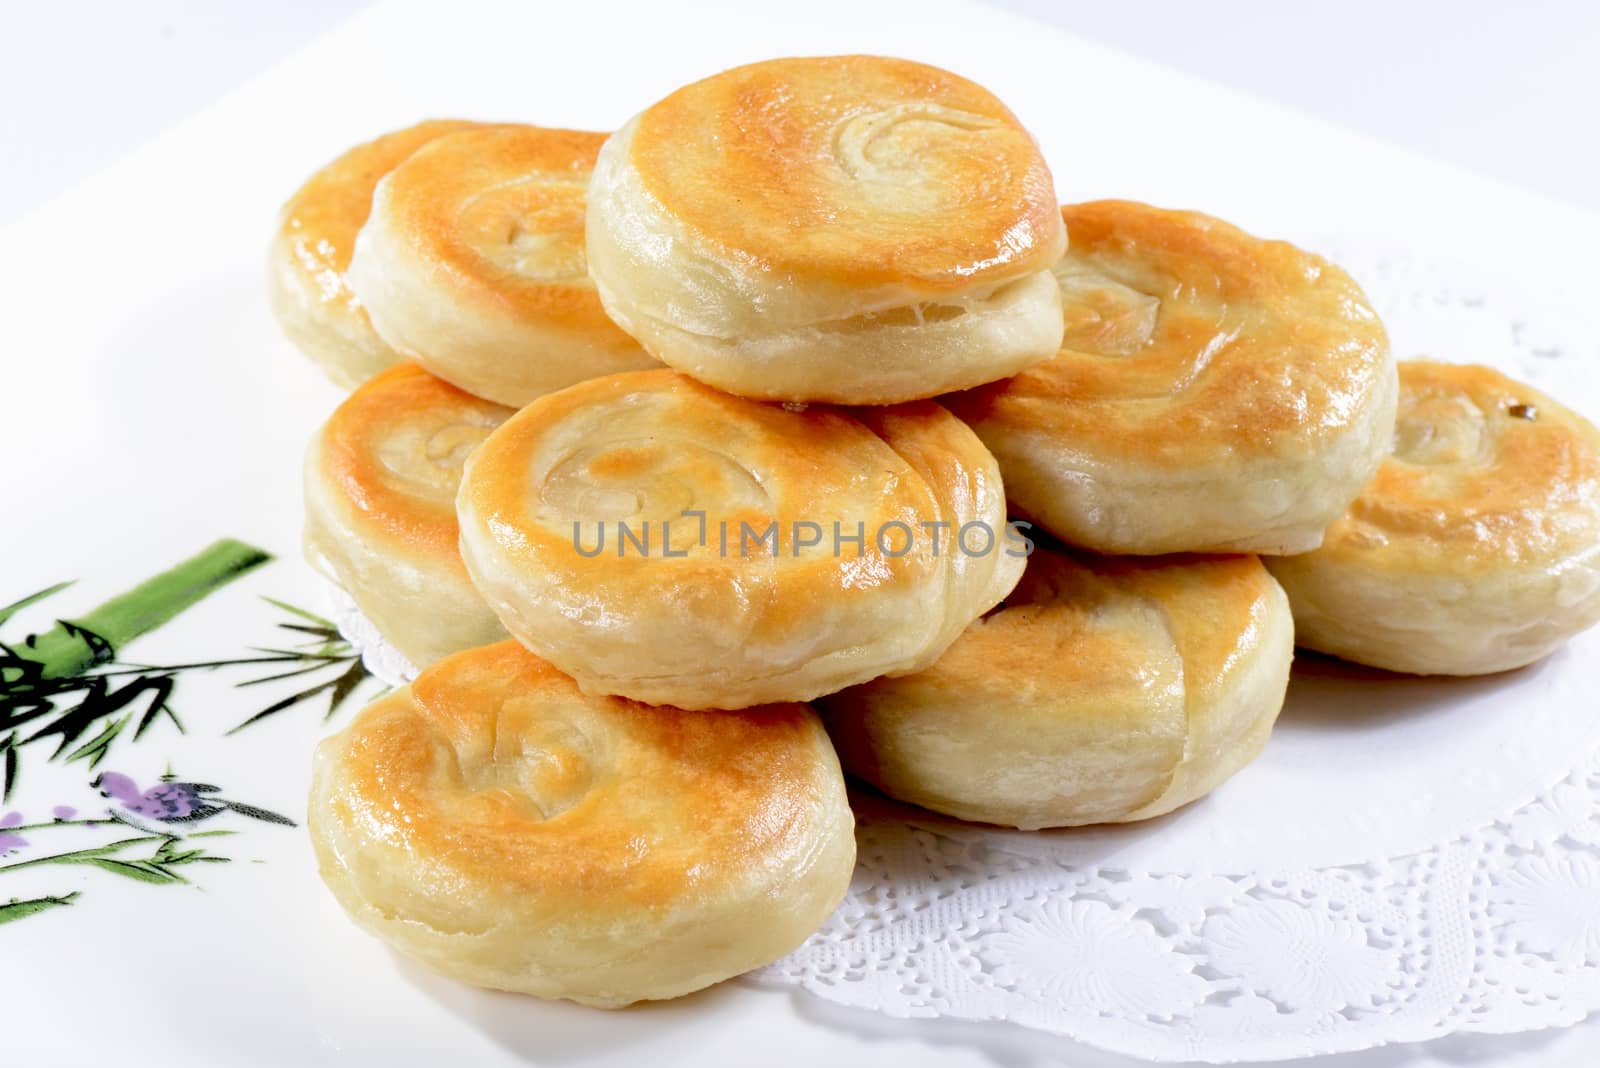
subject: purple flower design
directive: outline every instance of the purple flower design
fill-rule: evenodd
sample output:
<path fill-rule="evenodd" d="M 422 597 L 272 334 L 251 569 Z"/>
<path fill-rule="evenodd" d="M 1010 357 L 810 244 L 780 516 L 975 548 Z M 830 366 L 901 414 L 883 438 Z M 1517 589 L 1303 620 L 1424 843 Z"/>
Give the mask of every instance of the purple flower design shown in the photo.
<path fill-rule="evenodd" d="M 52 810 L 52 815 L 54 819 L 62 821 L 72 819 L 76 814 L 77 810 L 73 806 L 67 805 L 57 805 Z"/>
<path fill-rule="evenodd" d="M 215 796 L 220 788 L 206 784 L 170 781 L 163 781 L 143 791 L 131 777 L 117 772 L 104 772 L 90 783 L 105 796 L 119 801 L 124 811 L 163 823 L 180 823 L 204 820 L 224 811 L 231 811 L 255 819 L 294 827 L 293 821 L 270 811 Z"/>
<path fill-rule="evenodd" d="M 27 846 L 27 841 L 21 835 L 8 832 L 7 828 L 15 827 L 21 825 L 23 821 L 23 814 L 18 811 L 12 811 L 0 818 L 0 857 L 15 850 L 19 850 Z"/>

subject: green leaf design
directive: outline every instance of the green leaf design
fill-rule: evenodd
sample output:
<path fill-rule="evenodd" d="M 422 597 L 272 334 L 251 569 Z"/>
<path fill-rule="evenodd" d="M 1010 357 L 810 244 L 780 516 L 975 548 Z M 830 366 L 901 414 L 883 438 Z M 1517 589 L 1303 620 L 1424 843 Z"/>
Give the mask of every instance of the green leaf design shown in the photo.
<path fill-rule="evenodd" d="M 69 587 L 74 584 L 75 580 L 66 580 L 29 595 L 0 608 L 0 626 L 4 625 L 18 612 L 32 605 L 40 602 Z"/>
<path fill-rule="evenodd" d="M 67 865 L 92 863 L 99 858 L 108 856 L 130 846 L 160 839 L 165 836 L 143 836 L 135 838 L 127 839 L 99 847 L 94 847 L 62 853 L 29 858 L 0 866 L 0 873 L 49 865 Z"/>
<path fill-rule="evenodd" d="M 107 858 L 91 858 L 87 863 L 106 871 L 139 881 L 156 884 L 180 883 L 187 882 L 184 878 L 151 861 L 129 861 Z"/>
<path fill-rule="evenodd" d="M 273 716 L 280 712 L 301 704 L 332 688 L 336 680 L 328 680 L 292 694 L 271 704 L 232 727 L 224 733 L 231 736 L 250 726 Z"/>
<path fill-rule="evenodd" d="M 161 861 L 162 865 L 180 865 L 200 858 L 204 851 L 198 848 L 180 852 L 173 852 L 163 846 Z"/>
<path fill-rule="evenodd" d="M 28 868 L 56 865 L 78 865 L 92 867 L 138 881 L 159 884 L 188 882 L 172 869 L 183 865 L 202 862 L 228 862 L 229 858 L 207 855 L 202 847 L 184 846 L 185 838 L 175 833 L 160 834 L 141 834 L 93 847 L 36 857 L 0 866 L 0 873 Z M 127 856 L 136 847 L 152 844 L 156 846 L 145 856 Z"/>
<path fill-rule="evenodd" d="M 289 671 L 280 672 L 246 680 L 236 684 L 236 688 L 245 688 L 288 679 L 323 670 L 328 666 L 328 662 L 324 660 L 319 660 L 307 666 L 299 667 Z"/>
<path fill-rule="evenodd" d="M 262 600 L 279 609 L 324 628 L 336 630 L 332 622 L 316 614 L 287 602 L 264 596 Z"/>
<path fill-rule="evenodd" d="M 361 659 L 357 657 L 336 681 L 331 693 L 329 706 L 323 722 L 330 720 L 360 686 L 370 675 Z"/>
<path fill-rule="evenodd" d="M 159 681 L 162 685 L 156 686 L 157 694 L 149 703 L 134 732 L 134 740 L 140 739 L 158 716 L 165 716 L 179 733 L 186 733 L 184 726 L 169 701 L 170 694 L 175 687 L 175 680 L 170 677 L 164 677 Z"/>
<path fill-rule="evenodd" d="M 360 687 L 372 677 L 357 652 L 341 640 L 338 651 L 328 654 L 317 652 L 302 654 L 306 659 L 320 661 L 304 670 L 286 673 L 279 677 L 303 675 L 320 668 L 341 667 L 339 674 L 292 693 L 272 703 L 229 729 L 225 734 L 233 735 L 251 726 L 327 693 L 329 698 L 323 721 L 331 719 Z M 239 683 L 241 687 L 264 681 L 257 679 Z"/>
<path fill-rule="evenodd" d="M 18 779 L 18 760 L 16 748 L 16 740 L 14 734 L 0 740 L 0 801 L 8 801 Z"/>
<path fill-rule="evenodd" d="M 131 720 L 131 713 L 118 719 L 108 722 L 98 735 L 78 747 L 66 755 L 65 760 L 69 763 L 87 759 L 91 769 L 98 766 L 109 750 L 111 744 L 121 733 Z"/>
<path fill-rule="evenodd" d="M 331 626 L 312 626 L 290 623 L 279 623 L 277 627 L 281 629 L 309 635 L 321 639 L 326 642 L 336 642 L 340 640 L 337 630 Z"/>
<path fill-rule="evenodd" d="M 14 900 L 0 904 L 0 924 L 20 920 L 50 909 L 72 905 L 79 896 L 79 892 L 75 891 L 65 895 L 42 897 L 24 900 Z"/>

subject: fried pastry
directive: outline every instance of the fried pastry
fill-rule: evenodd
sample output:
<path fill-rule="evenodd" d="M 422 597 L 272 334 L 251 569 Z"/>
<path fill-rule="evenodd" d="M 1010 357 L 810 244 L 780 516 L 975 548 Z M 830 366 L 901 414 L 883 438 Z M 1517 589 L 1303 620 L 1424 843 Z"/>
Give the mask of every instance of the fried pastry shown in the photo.
<path fill-rule="evenodd" d="M 881 404 L 922 398 L 1000 378 L 1054 354 L 1061 337 L 1059 300 L 1048 270 L 1065 247 L 1051 176 L 1035 142 L 991 93 L 949 71 L 875 55 L 774 60 L 736 68 L 680 89 L 631 120 L 607 142 L 596 165 L 587 211 L 590 268 L 611 317 L 666 364 L 731 393 L 765 399 Z"/>
<path fill-rule="evenodd" d="M 1289 595 L 1301 646 L 1371 666 L 1415 674 L 1474 675 L 1513 669 L 1543 658 L 1569 638 L 1600 620 L 1600 432 L 1588 421 L 1545 395 L 1488 367 L 1415 360 L 1401 363 L 1399 412 L 1390 455 L 1344 516 L 1331 525 L 1317 551 L 1269 562 Z"/>
<path fill-rule="evenodd" d="M 269 255 L 269 295 L 273 312 L 285 334 L 336 383 L 350 389 L 402 359 L 375 331 L 346 277 L 357 234 L 368 218 L 374 188 L 382 177 L 423 145 L 443 135 L 475 128 L 478 124 L 456 120 L 434 120 L 391 133 L 351 149 L 313 175 L 284 206 Z"/>
<path fill-rule="evenodd" d="M 438 376 L 473 394 L 515 407 L 594 375 L 657 366 L 641 348 L 606 317 L 587 273 L 584 246 L 585 189 L 604 134 L 524 126 L 498 126 L 438 138 L 380 181 L 368 220 L 357 240 L 349 278 L 383 340 Z"/>
<path fill-rule="evenodd" d="M 475 582 L 513 635 L 568 674 L 586 691 L 690 708 L 735 708 L 781 700 L 805 700 L 879 675 L 919 670 L 934 660 L 965 626 L 1005 595 L 1022 571 L 1024 548 L 1006 525 L 1003 492 L 993 460 L 968 428 L 931 401 L 855 412 L 818 406 L 799 410 L 726 395 L 666 369 L 594 379 L 536 401 L 508 420 L 469 460 L 458 499 L 463 557 Z"/>
<path fill-rule="evenodd" d="M 314 437 L 305 464 L 305 550 L 313 565 L 346 591 L 382 636 L 419 668 L 451 652 L 505 638 L 497 618 L 471 584 L 460 557 L 454 500 L 465 458 L 512 410 L 463 392 L 407 362 L 376 375 L 347 398 Z"/>
<path fill-rule="evenodd" d="M 1107 553 L 1155 554 L 1182 551 L 1290 553 L 1309 551 L 1375 472 L 1392 430 L 1396 379 L 1385 331 L 1357 285 L 1338 267 L 1283 242 L 1259 240 L 1218 219 L 1129 202 L 1103 201 L 1062 208 L 1072 245 L 1056 266 L 1067 332 L 1059 355 L 1012 378 L 945 399 L 950 408 L 970 423 L 999 460 L 1012 503 L 1023 513 L 1068 543 Z"/>
<path fill-rule="evenodd" d="M 453 655 L 363 710 L 350 727 L 317 747 L 308 817 L 322 877 L 352 919 L 388 944 L 447 975 L 472 984 L 607 1007 L 683 995 L 764 964 L 792 951 L 830 915 L 847 890 L 855 860 L 853 822 L 837 760 L 814 711 L 796 703 L 714 714 L 647 706 L 617 698 L 586 696 L 564 675 L 513 641 Z"/>
<path fill-rule="evenodd" d="M 1283 703 L 1293 648 L 1293 626 L 1284 594 L 1256 557 L 1093 557 L 1040 548 L 1006 604 L 973 624 L 934 665 L 917 674 L 875 680 L 824 699 L 818 704 L 846 771 L 905 801 L 959 818 L 1031 829 L 1139 820 L 1164 814 L 1211 791 L 1260 754 Z"/>

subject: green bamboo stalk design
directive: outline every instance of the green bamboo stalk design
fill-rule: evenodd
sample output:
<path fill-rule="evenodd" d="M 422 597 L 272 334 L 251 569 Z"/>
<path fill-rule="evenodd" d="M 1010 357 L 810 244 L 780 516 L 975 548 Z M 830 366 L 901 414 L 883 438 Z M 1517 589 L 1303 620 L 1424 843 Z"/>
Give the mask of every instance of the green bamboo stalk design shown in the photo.
<path fill-rule="evenodd" d="M 268 552 L 234 539 L 224 539 L 78 617 L 65 619 L 16 643 L 0 643 L 0 802 L 10 798 L 21 771 L 20 750 L 31 743 L 54 740 L 57 745 L 51 757 L 97 765 L 126 732 L 138 739 L 161 717 L 183 730 L 170 701 L 179 671 L 249 662 L 282 662 L 278 656 L 199 664 L 107 670 L 122 648 L 165 623 L 219 589 L 272 559 Z M 70 586 L 70 581 L 49 587 L 0 608 L 0 626 L 24 609 L 48 599 Z"/>
<path fill-rule="evenodd" d="M 289 617 L 276 626 L 294 636 L 289 642 L 250 648 L 245 656 L 159 665 L 130 663 L 121 657 L 123 649 L 229 583 L 272 559 L 263 549 L 226 538 L 80 616 L 60 620 L 52 626 L 14 642 L 0 641 L 0 801 L 8 800 L 19 779 L 21 751 L 37 742 L 56 746 L 48 758 L 97 766 L 121 738 L 139 739 L 158 719 L 167 718 L 180 733 L 185 729 L 170 701 L 182 673 L 254 665 L 264 672 L 235 685 L 252 688 L 298 679 L 295 689 L 229 728 L 228 735 L 320 698 L 326 700 L 327 719 L 348 704 L 370 677 L 358 653 L 328 620 L 287 603 L 266 599 Z M 227 863 L 230 858 L 209 854 L 194 840 L 237 833 L 227 829 L 183 833 L 165 828 L 176 821 L 158 813 L 159 829 L 112 810 L 103 818 L 60 818 L 2 827 L 7 835 L 38 834 L 65 827 L 109 830 L 112 842 L 0 863 L 0 875 L 42 867 L 78 866 L 157 886 L 188 883 L 183 869 L 190 864 Z M 267 810 L 222 798 L 213 786 L 176 782 L 172 788 L 189 790 L 184 820 L 202 819 L 226 811 L 273 823 L 293 823 Z M 0 925 L 74 904 L 80 893 L 74 892 L 0 901 Z M 21 611 L 55 596 L 73 584 L 65 581 L 0 607 L 0 628 Z M 138 797 L 122 798 L 133 812 Z M 158 808 L 173 798 L 158 797 Z"/>
<path fill-rule="evenodd" d="M 171 702 L 180 674 L 252 665 L 270 670 L 236 685 L 251 688 L 299 678 L 301 686 L 234 725 L 227 733 L 243 730 L 319 698 L 326 700 L 325 719 L 347 706 L 370 678 L 359 654 L 326 618 L 269 597 L 266 602 L 293 617 L 276 625 L 299 639 L 290 647 L 275 645 L 252 647 L 246 656 L 159 665 L 116 662 L 122 648 L 272 557 L 261 549 L 227 538 L 81 616 L 62 620 L 50 628 L 13 643 L 0 642 L 0 803 L 10 799 L 21 772 L 21 753 L 29 744 L 55 744 L 49 759 L 98 766 L 122 739 L 139 740 L 158 720 L 166 719 L 181 733 L 185 728 Z M 72 583 L 56 584 L 0 608 L 0 628 L 21 610 L 55 596 Z"/>
<path fill-rule="evenodd" d="M 13 651 L 20 658 L 38 663 L 45 679 L 74 676 L 114 658 L 125 645 L 159 627 L 221 587 L 273 558 L 266 551 L 233 539 L 221 539 L 190 558 L 107 601 L 80 618 L 62 621 L 47 631 L 30 637 Z M 20 601 L 0 616 L 0 624 L 16 609 L 59 591 L 65 583 Z"/>

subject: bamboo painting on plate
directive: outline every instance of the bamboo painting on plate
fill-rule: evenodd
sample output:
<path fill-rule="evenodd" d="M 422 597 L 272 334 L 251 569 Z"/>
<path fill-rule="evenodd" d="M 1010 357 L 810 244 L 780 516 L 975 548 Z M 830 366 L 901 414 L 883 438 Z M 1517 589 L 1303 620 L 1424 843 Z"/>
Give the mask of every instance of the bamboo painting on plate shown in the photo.
<path fill-rule="evenodd" d="M 295 827 L 295 819 L 233 797 L 222 786 L 186 778 L 170 767 L 148 786 L 113 768 L 117 756 L 132 747 L 159 749 L 166 733 L 185 734 L 182 682 L 197 673 L 237 672 L 236 687 L 272 693 L 258 709 L 219 732 L 226 739 L 296 707 L 321 702 L 325 720 L 346 707 L 371 679 L 359 656 L 325 618 L 281 600 L 267 601 L 279 615 L 276 640 L 221 655 L 209 650 L 179 662 L 145 663 L 132 658 L 129 647 L 243 575 L 273 562 L 268 552 L 239 540 L 225 539 L 86 611 L 25 633 L 9 634 L 21 616 L 46 613 L 77 590 L 69 579 L 29 593 L 0 608 L 0 925 L 79 903 L 94 876 L 112 876 L 153 885 L 188 885 L 205 865 L 228 863 L 230 839 L 267 827 Z M 29 768 L 39 760 L 82 768 L 85 794 L 94 800 L 35 796 L 27 792 Z M 71 872 L 60 892 L 15 897 L 6 893 L 8 877 L 46 867 Z"/>

